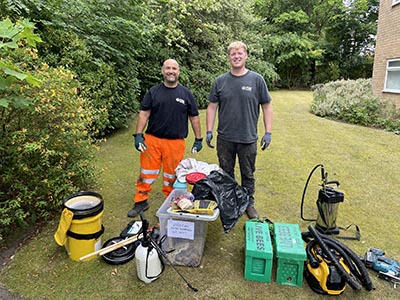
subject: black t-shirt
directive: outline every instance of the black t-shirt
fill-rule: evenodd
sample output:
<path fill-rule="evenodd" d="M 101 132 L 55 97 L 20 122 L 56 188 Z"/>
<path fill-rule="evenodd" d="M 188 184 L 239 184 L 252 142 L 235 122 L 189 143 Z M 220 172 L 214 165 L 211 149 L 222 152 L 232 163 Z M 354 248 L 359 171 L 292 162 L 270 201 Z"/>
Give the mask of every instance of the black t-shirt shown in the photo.
<path fill-rule="evenodd" d="M 173 139 L 186 138 L 188 134 L 188 117 L 199 115 L 198 109 L 192 93 L 189 89 L 179 84 L 174 88 L 168 88 L 162 83 L 158 84 L 158 85 L 151 87 L 141 103 L 140 110 L 151 110 L 151 111 L 146 132 L 160 138 Z"/>

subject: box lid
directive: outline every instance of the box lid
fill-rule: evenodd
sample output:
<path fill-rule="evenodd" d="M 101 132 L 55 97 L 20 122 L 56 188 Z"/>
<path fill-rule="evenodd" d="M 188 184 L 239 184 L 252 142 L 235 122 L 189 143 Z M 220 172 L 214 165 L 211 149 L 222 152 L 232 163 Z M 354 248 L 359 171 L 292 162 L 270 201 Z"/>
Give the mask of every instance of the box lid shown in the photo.
<path fill-rule="evenodd" d="M 269 225 L 266 223 L 251 221 L 246 221 L 245 228 L 245 239 L 246 255 L 254 257 L 261 257 L 268 258 L 272 257 L 273 252 L 272 247 L 271 239 L 269 229 Z"/>
<path fill-rule="evenodd" d="M 169 207 L 167 210 L 167 214 L 171 216 L 178 217 L 185 219 L 197 220 L 202 221 L 212 221 L 216 220 L 219 214 L 219 210 L 218 208 L 214 209 L 214 211 L 213 215 L 203 214 L 197 214 L 181 212 L 176 212 L 172 211 L 172 207 Z"/>
<path fill-rule="evenodd" d="M 298 224 L 274 223 L 274 239 L 276 251 L 276 256 L 278 257 L 292 259 L 297 259 L 306 260 L 306 254 L 305 247 Z"/>
<path fill-rule="evenodd" d="M 219 210 L 218 208 L 214 209 L 214 211 L 213 215 L 198 214 L 179 212 L 173 212 L 170 204 L 172 199 L 175 197 L 179 197 L 187 192 L 186 190 L 180 189 L 173 189 L 169 196 L 165 199 L 163 203 L 157 211 L 156 214 L 157 217 L 162 218 L 160 217 L 167 218 L 172 217 L 180 219 L 186 219 L 204 221 L 212 221 L 216 220 L 219 215 Z"/>

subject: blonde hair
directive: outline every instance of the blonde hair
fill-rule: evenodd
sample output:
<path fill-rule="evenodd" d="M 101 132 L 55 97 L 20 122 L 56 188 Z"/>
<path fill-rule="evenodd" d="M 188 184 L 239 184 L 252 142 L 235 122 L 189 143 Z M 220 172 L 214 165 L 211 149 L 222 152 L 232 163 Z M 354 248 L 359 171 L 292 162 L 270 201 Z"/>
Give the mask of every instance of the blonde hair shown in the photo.
<path fill-rule="evenodd" d="M 236 50 L 237 49 L 243 48 L 247 54 L 247 45 L 244 43 L 240 41 L 235 41 L 233 42 L 229 45 L 227 49 L 229 54 L 231 50 L 234 49 Z"/>

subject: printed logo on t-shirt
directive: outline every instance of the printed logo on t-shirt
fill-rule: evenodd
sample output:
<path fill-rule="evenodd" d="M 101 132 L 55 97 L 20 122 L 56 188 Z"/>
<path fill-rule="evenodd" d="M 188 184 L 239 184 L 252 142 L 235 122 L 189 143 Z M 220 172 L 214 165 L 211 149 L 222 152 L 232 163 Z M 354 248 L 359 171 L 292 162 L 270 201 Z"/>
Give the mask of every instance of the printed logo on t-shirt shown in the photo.
<path fill-rule="evenodd" d="M 178 102 L 182 104 L 185 104 L 185 101 L 184 100 L 180 98 L 176 98 L 176 102 Z"/>
<path fill-rule="evenodd" d="M 251 92 L 252 91 L 252 87 L 250 86 L 242 86 L 242 88 L 241 89 L 245 91 L 250 91 Z"/>

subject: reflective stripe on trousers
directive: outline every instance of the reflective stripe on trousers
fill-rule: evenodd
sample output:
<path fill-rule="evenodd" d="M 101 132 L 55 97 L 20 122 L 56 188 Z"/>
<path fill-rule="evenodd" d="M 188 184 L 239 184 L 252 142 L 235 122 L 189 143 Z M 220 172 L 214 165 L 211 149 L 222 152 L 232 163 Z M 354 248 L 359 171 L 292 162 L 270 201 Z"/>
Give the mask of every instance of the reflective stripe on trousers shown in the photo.
<path fill-rule="evenodd" d="M 152 190 L 152 185 L 158 177 L 161 167 L 163 171 L 163 184 L 162 191 L 165 196 L 169 195 L 173 188 L 173 184 L 176 178 L 175 171 L 176 168 L 184 156 L 185 147 L 185 143 L 184 139 L 177 139 L 173 140 L 167 139 L 161 139 L 149 134 L 145 134 L 145 143 L 147 147 L 147 150 L 140 154 L 140 173 L 136 185 L 136 193 L 134 198 L 134 202 L 140 202 L 148 199 L 150 191 Z"/>

